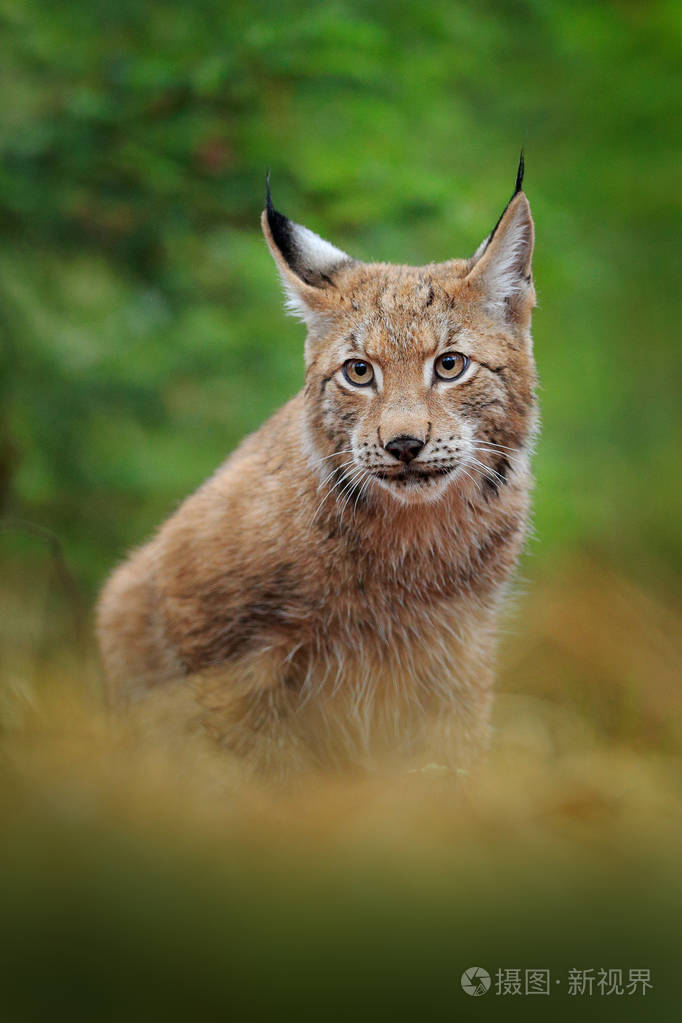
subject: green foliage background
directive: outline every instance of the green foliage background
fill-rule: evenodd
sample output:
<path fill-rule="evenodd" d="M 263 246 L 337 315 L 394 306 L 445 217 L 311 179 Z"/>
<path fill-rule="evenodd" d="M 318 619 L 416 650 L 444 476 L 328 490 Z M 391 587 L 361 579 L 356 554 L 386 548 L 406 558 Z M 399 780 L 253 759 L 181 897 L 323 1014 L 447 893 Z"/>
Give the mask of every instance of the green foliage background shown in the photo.
<path fill-rule="evenodd" d="M 678 4 L 549 0 L 389 2 L 170 2 L 154 4 L 76 0 L 57 5 L 2 0 L 0 153 L 1 301 L 0 513 L 46 526 L 58 535 L 79 578 L 90 588 L 130 544 L 137 543 L 253 429 L 301 384 L 302 328 L 282 315 L 279 286 L 258 225 L 266 166 L 270 167 L 277 206 L 360 258 L 417 263 L 468 255 L 494 223 L 511 190 L 520 144 L 527 149 L 526 189 L 537 221 L 535 340 L 542 383 L 544 429 L 537 459 L 537 558 L 586 549 L 630 571 L 663 578 L 679 559 L 679 535 L 674 519 L 677 393 L 673 374 L 679 321 L 679 287 L 675 279 L 680 223 L 679 153 L 674 132 L 681 20 Z"/>
<path fill-rule="evenodd" d="M 135 0 L 0 0 L 0 1017 L 5 1020 L 401 1019 L 566 1019 L 672 1019 L 679 1015 L 680 822 L 679 603 L 671 586 L 680 567 L 678 346 L 680 315 L 679 63 L 682 10 L 674 0 L 424 0 L 278 0 Z M 527 157 L 526 189 L 537 223 L 535 335 L 544 425 L 537 455 L 536 533 L 524 572 L 532 576 L 519 627 L 503 639 L 491 764 L 467 783 L 428 772 L 312 783 L 287 796 L 239 780 L 220 751 L 128 729 L 104 714 L 85 608 L 112 563 L 140 541 L 302 382 L 302 327 L 282 314 L 279 283 L 258 226 L 267 166 L 278 207 L 359 258 L 418 263 L 469 255 L 491 228 L 510 194 L 521 144 Z M 552 999 L 488 997 L 473 1003 L 459 986 L 460 971 L 477 963 L 486 967 L 552 967 Z M 654 988 L 646 997 L 572 998 L 565 989 L 571 967 L 652 967 Z"/>

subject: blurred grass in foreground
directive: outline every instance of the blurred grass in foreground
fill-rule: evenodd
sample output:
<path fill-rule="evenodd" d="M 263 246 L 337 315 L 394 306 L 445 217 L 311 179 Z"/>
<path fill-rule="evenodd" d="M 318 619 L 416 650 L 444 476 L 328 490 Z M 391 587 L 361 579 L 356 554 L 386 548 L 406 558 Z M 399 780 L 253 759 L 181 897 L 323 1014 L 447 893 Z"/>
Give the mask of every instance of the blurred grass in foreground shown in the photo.
<path fill-rule="evenodd" d="M 536 579 L 513 616 L 502 646 L 494 746 L 489 761 L 462 785 L 434 770 L 360 780 L 305 780 L 293 791 L 273 793 L 255 783 L 244 785 L 227 757 L 193 739 L 148 738 L 106 718 L 99 700 L 96 666 L 90 648 L 50 641 L 58 604 L 36 577 L 21 620 L 5 605 L 3 646 L 14 651 L 1 718 L 4 732 L 0 802 L 0 926 L 3 1020 L 300 1019 L 542 1018 L 667 1019 L 679 1001 L 678 978 L 682 835 L 679 698 L 680 644 L 673 607 L 588 561 Z M 559 982 L 549 999 L 488 995 L 474 1001 L 461 991 L 460 973 L 470 966 L 548 968 Z M 645 996 L 567 996 L 567 975 L 572 967 L 651 968 L 654 989 Z"/>

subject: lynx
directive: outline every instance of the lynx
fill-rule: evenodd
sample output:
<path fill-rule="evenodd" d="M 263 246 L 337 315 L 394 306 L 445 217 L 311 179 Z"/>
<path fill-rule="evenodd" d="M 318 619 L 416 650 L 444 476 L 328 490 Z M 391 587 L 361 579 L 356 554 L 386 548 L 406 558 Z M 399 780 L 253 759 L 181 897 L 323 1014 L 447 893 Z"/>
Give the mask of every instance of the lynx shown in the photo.
<path fill-rule="evenodd" d="M 108 581 L 98 602 L 97 627 L 111 701 L 123 705 L 173 684 L 189 695 L 204 728 L 251 770 L 282 778 L 299 769 L 375 768 L 383 763 L 438 763 L 465 768 L 487 745 L 497 617 L 526 535 L 529 517 L 530 457 L 537 421 L 530 319 L 535 297 L 531 274 L 534 226 L 524 191 L 522 154 L 514 192 L 496 226 L 472 257 L 419 267 L 360 262 L 274 209 L 268 180 L 262 228 L 284 286 L 288 308 L 306 324 L 304 387 L 234 453 Z"/>

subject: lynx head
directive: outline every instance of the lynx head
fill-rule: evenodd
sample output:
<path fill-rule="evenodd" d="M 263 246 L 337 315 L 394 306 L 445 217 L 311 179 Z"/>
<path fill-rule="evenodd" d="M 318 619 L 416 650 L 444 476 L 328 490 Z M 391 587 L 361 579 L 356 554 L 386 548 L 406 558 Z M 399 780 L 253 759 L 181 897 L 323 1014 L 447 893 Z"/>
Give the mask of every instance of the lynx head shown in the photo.
<path fill-rule="evenodd" d="M 351 491 L 363 489 L 363 495 L 387 495 L 406 504 L 435 500 L 450 487 L 497 493 L 513 471 L 515 454 L 529 442 L 534 426 L 534 367 L 529 322 L 535 299 L 531 271 L 534 230 L 528 201 L 522 190 L 523 162 L 522 154 L 514 193 L 495 228 L 471 257 L 418 267 L 360 262 L 275 210 L 268 189 L 262 227 L 284 284 L 289 309 L 306 322 L 306 409 L 309 438 L 320 473 L 335 471 Z"/>

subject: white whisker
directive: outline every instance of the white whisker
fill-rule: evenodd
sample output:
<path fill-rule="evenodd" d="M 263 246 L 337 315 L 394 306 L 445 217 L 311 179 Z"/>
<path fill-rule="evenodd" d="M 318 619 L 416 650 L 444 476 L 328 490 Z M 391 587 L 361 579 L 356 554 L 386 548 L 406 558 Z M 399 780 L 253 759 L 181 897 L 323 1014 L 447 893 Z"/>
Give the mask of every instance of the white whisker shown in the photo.
<path fill-rule="evenodd" d="M 518 453 L 520 449 L 506 446 L 493 441 L 488 440 L 484 438 L 484 443 L 490 446 L 499 450 L 509 451 L 513 453 L 515 452 Z"/>
<path fill-rule="evenodd" d="M 315 461 L 319 464 L 338 455 L 349 454 L 353 454 L 353 448 L 347 449 L 340 449 L 336 451 Z"/>
<path fill-rule="evenodd" d="M 347 483 L 347 476 L 341 475 L 340 477 L 328 490 L 317 507 L 310 521 L 308 528 L 308 532 L 309 532 L 317 516 L 330 495 L 338 488 Z"/>
<path fill-rule="evenodd" d="M 467 465 L 475 466 L 484 473 L 489 475 L 489 478 L 496 478 L 501 482 L 505 482 L 505 478 L 501 473 L 470 455 L 467 461 Z"/>
<path fill-rule="evenodd" d="M 458 470 L 465 475 L 474 485 L 480 493 L 480 487 L 477 480 L 461 465 Z"/>
<path fill-rule="evenodd" d="M 353 510 L 353 515 L 357 509 L 358 503 L 364 492 L 372 481 L 372 475 L 368 472 L 364 481 L 356 497 Z"/>
<path fill-rule="evenodd" d="M 476 444 L 478 445 L 474 445 L 474 451 L 481 452 L 490 453 L 507 458 L 511 461 L 515 460 L 522 461 L 524 457 L 522 453 L 502 452 L 494 448 L 490 448 L 486 446 Z"/>
<path fill-rule="evenodd" d="M 340 517 L 342 517 L 346 507 L 350 500 L 356 487 L 360 485 L 363 480 L 366 471 L 363 467 L 359 467 L 351 478 L 352 484 L 349 489 L 343 505 L 340 511 Z"/>
<path fill-rule="evenodd" d="M 356 459 L 352 458 L 345 462 L 340 465 L 333 468 L 319 485 L 316 492 L 319 492 L 325 484 L 329 480 L 338 472 L 344 468 L 354 463 Z"/>

